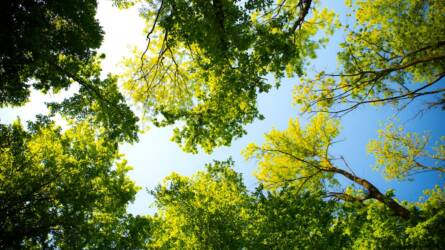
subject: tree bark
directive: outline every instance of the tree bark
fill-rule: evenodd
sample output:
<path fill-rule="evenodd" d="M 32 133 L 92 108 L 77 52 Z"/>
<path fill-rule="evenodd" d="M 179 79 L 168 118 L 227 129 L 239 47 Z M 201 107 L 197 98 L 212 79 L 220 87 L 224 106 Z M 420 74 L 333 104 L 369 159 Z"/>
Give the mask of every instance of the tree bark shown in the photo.
<path fill-rule="evenodd" d="M 333 172 L 341 175 L 365 188 L 368 192 L 368 197 L 375 199 L 381 202 L 387 206 L 398 216 L 404 219 L 410 219 L 410 212 L 404 207 L 399 204 L 393 199 L 382 194 L 379 189 L 367 180 L 356 176 L 342 169 L 338 168 L 332 166 L 331 168 L 326 170 L 328 172 Z"/>

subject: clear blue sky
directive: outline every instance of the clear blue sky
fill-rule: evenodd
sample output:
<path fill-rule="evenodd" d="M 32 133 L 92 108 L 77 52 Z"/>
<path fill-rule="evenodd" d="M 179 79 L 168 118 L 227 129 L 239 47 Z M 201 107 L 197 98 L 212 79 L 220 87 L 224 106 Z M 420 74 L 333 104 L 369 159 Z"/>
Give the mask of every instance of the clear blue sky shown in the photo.
<path fill-rule="evenodd" d="M 196 155 L 183 153 L 176 144 L 170 141 L 171 128 L 157 128 L 151 127 L 149 131 L 140 135 L 139 143 L 131 145 L 122 145 L 121 150 L 134 168 L 130 173 L 130 177 L 143 189 L 138 193 L 135 203 L 129 206 L 129 211 L 136 214 L 153 213 L 154 209 L 148 207 L 153 200 L 147 193 L 145 189 L 151 189 L 173 171 L 186 175 L 190 175 L 199 170 L 203 169 L 204 165 L 214 160 L 225 160 L 232 157 L 236 164 L 236 170 L 242 173 L 248 188 L 253 189 L 257 183 L 252 174 L 256 167 L 256 161 L 245 161 L 239 152 L 250 142 L 262 143 L 264 134 L 274 127 L 278 129 L 285 129 L 290 118 L 300 117 L 305 121 L 306 117 L 300 116 L 298 107 L 291 107 L 293 86 L 299 82 L 295 79 L 286 79 L 279 89 L 260 96 L 258 101 L 260 112 L 265 115 L 266 119 L 262 121 L 257 121 L 246 127 L 248 134 L 232 143 L 231 147 L 224 147 L 217 149 L 210 155 L 202 153 Z M 373 158 L 366 153 L 366 145 L 369 140 L 377 137 L 377 131 L 382 123 L 387 121 L 394 115 L 395 111 L 389 107 L 376 108 L 367 106 L 350 113 L 342 119 L 342 132 L 339 138 L 345 140 L 334 147 L 334 154 L 344 156 L 357 175 L 368 179 L 383 191 L 394 187 L 398 198 L 414 201 L 418 199 L 424 189 L 431 188 L 441 180 L 435 176 L 430 174 L 418 175 L 413 182 L 385 181 L 380 173 L 372 170 Z M 104 43 L 101 50 L 108 55 L 103 65 L 105 72 L 120 72 L 117 64 L 123 56 L 128 55 L 131 47 L 135 46 L 144 47 L 144 24 L 137 14 L 137 9 L 120 11 L 112 7 L 109 1 L 99 0 L 98 17 L 106 33 Z M 442 135 L 444 131 L 445 118 L 442 111 L 438 110 L 427 112 L 421 117 L 411 120 L 415 113 L 414 109 L 422 104 L 426 99 L 413 102 L 410 107 L 398 115 L 400 123 L 406 126 L 407 131 L 415 131 L 420 132 L 429 131 L 433 140 Z M 43 103 L 52 99 L 60 99 L 64 96 L 69 95 L 69 91 L 63 95 L 49 96 L 33 93 L 32 102 L 23 107 L 15 109 L 8 108 L 0 110 L 1 122 L 10 122 L 18 116 L 23 120 L 31 119 L 35 114 L 47 112 Z M 338 48 L 338 43 L 343 40 L 344 34 L 337 32 L 331 39 L 329 45 L 318 52 L 318 59 L 312 61 L 310 68 L 314 67 L 319 70 L 333 71 L 336 66 L 335 56 Z M 334 9 L 340 14 L 342 22 L 348 22 L 344 14 L 345 9 L 341 1 L 322 1 L 327 6 Z"/>

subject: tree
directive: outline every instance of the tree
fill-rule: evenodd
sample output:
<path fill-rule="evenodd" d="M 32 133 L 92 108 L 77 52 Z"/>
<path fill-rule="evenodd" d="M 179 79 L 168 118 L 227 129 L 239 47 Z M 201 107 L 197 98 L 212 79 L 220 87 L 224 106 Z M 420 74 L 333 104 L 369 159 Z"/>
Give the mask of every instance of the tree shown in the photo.
<path fill-rule="evenodd" d="M 0 33 L 0 80 L 2 84 L 0 88 L 0 107 L 7 105 L 20 105 L 27 101 L 30 86 L 45 92 L 52 90 L 57 91 L 70 86 L 72 78 L 63 71 L 58 68 L 70 69 L 72 74 L 78 70 L 84 60 L 88 60 L 96 55 L 95 51 L 102 43 L 103 33 L 95 17 L 97 4 L 96 0 L 79 1 L 75 0 L 60 1 L 54 0 L 43 1 L 33 0 L 28 1 L 19 0 L 17 1 L 1 1 L 0 8 L 3 27 Z"/>
<path fill-rule="evenodd" d="M 280 190 L 288 186 L 295 187 L 298 193 L 305 192 L 315 193 L 321 191 L 326 193 L 325 197 L 338 202 L 339 209 L 335 211 L 336 227 L 344 238 L 343 247 L 353 249 L 440 249 L 444 243 L 441 236 L 445 230 L 440 224 L 444 219 L 443 207 L 444 202 L 443 189 L 438 187 L 425 193 L 431 196 L 426 201 L 417 203 L 398 202 L 390 189 L 385 195 L 372 182 L 356 175 L 342 156 L 336 157 L 331 155 L 331 148 L 338 133 L 339 120 L 331 118 L 328 113 L 340 116 L 366 103 L 381 104 L 391 102 L 404 109 L 414 98 L 427 95 L 431 98 L 440 98 L 444 91 L 440 86 L 444 73 L 444 58 L 443 2 L 439 1 L 359 1 L 355 7 L 357 23 L 349 32 L 338 56 L 340 73 L 332 74 L 321 72 L 315 78 L 305 77 L 300 85 L 295 87 L 294 102 L 302 105 L 303 112 L 317 112 L 305 128 L 301 127 L 298 119 L 291 120 L 287 129 L 283 131 L 273 130 L 265 136 L 265 141 L 261 146 L 250 144 L 244 152 L 247 158 L 259 159 L 259 166 L 256 176 L 269 190 Z M 376 166 L 384 172 L 387 178 L 400 180 L 425 171 L 436 171 L 443 174 L 443 143 L 437 143 L 433 150 L 429 150 L 428 137 L 412 133 L 404 133 L 403 128 L 397 128 L 391 124 L 379 132 L 379 140 L 372 140 L 367 149 L 376 157 Z M 345 178 L 351 184 L 344 188 L 339 187 L 338 176 Z M 443 100 L 436 99 L 429 107 L 443 105 Z"/>
<path fill-rule="evenodd" d="M 315 78 L 306 77 L 295 91 L 295 102 L 302 105 L 303 111 L 319 111 L 337 114 L 344 114 L 364 104 L 382 105 L 386 103 L 394 103 L 400 108 L 406 107 L 413 99 L 427 95 L 432 98 L 429 107 L 440 106 L 444 107 L 444 98 L 439 96 L 445 94 L 441 79 L 445 76 L 445 18 L 443 14 L 445 10 L 445 4 L 443 0 L 431 0 L 427 1 L 413 0 L 384 0 L 374 1 L 358 0 L 352 5 L 355 21 L 354 27 L 344 26 L 347 37 L 341 45 L 341 50 L 338 54 L 339 69 L 337 73 L 320 72 Z"/>
<path fill-rule="evenodd" d="M 308 57 L 314 58 L 316 49 L 326 42 L 326 38 L 313 38 L 318 31 L 333 32 L 334 14 L 326 10 L 312 9 L 318 1 L 302 0 L 287 0 L 275 2 L 267 0 L 238 2 L 221 0 L 203 1 L 150 0 L 142 10 L 143 16 L 147 21 L 147 46 L 145 51 L 136 51 L 134 58 L 127 60 L 128 71 L 125 87 L 134 100 L 145 112 L 148 118 L 157 126 L 167 126 L 179 121 L 183 122 L 174 130 L 173 140 L 180 144 L 184 151 L 197 153 L 199 145 L 205 152 L 211 152 L 216 146 L 229 145 L 234 138 L 240 137 L 246 133 L 243 126 L 250 123 L 255 119 L 263 119 L 256 106 L 257 93 L 268 92 L 273 85 L 268 80 L 272 74 L 278 87 L 280 81 L 285 75 L 289 77 L 303 74 L 303 64 Z"/>
<path fill-rule="evenodd" d="M 303 190 L 325 190 L 330 185 L 334 185 L 338 184 L 335 175 L 343 176 L 354 184 L 360 186 L 363 190 L 355 190 L 347 189 L 342 192 L 329 192 L 329 196 L 342 200 L 351 201 L 363 202 L 369 199 L 374 199 L 386 205 L 396 215 L 404 219 L 409 219 L 410 213 L 408 209 L 401 205 L 391 197 L 382 193 L 378 188 L 366 179 L 356 176 L 342 157 L 336 158 L 330 155 L 330 150 L 335 138 L 339 133 L 338 124 L 338 120 L 332 119 L 324 113 L 318 113 L 309 123 L 305 129 L 301 127 L 298 119 L 290 120 L 288 129 L 281 131 L 273 130 L 269 133 L 265 135 L 265 142 L 260 146 L 251 143 L 246 149 L 244 153 L 247 158 L 257 158 L 259 161 L 259 169 L 257 173 L 257 178 L 271 188 L 278 188 L 287 183 L 294 185 Z M 342 159 L 347 170 L 338 166 L 338 159 Z"/>
<path fill-rule="evenodd" d="M 111 140 L 133 142 L 137 140 L 138 127 L 136 123 L 138 119 L 126 104 L 125 99 L 118 89 L 115 76 L 109 75 L 104 79 L 100 77 L 101 71 L 100 62 L 104 55 L 97 55 L 96 49 L 101 45 L 103 34 L 98 22 L 95 18 L 97 4 L 96 0 L 41 1 L 33 0 L 27 1 L 4 1 L 0 4 L 1 14 L 5 27 L 0 33 L 0 80 L 2 84 L 0 88 L 0 107 L 8 105 L 22 105 L 27 101 L 31 87 L 45 93 L 52 91 L 56 93 L 62 89 L 67 89 L 76 83 L 80 86 L 79 92 L 69 99 L 65 100 L 61 103 L 50 104 L 53 115 L 58 112 L 63 116 L 69 119 L 88 120 L 96 126 L 106 128 Z"/>
<path fill-rule="evenodd" d="M 133 200 L 138 189 L 126 174 L 131 169 L 121 157 L 114 142 L 108 140 L 86 122 L 79 123 L 64 132 L 46 117 L 40 117 L 36 123 L 30 123 L 26 131 L 18 121 L 11 125 L 1 125 L 0 130 L 1 145 L 0 158 L 0 246 L 7 249 L 14 248 L 81 248 L 87 246 L 94 246 L 93 242 L 99 242 L 107 225 L 119 222 L 137 220 L 126 214 L 126 205 Z M 127 233 L 122 233 L 121 238 L 130 237 Z"/>
<path fill-rule="evenodd" d="M 274 190 L 267 190 L 260 184 L 254 192 L 248 192 L 245 187 L 241 175 L 232 170 L 233 162 L 230 160 L 206 165 L 205 171 L 199 171 L 190 177 L 173 174 L 167 177 L 152 193 L 155 197 L 155 204 L 159 210 L 154 216 L 149 218 L 150 231 L 142 242 L 149 242 L 144 248 L 155 249 L 307 249 L 423 249 L 439 249 L 443 244 L 445 212 L 443 205 L 445 201 L 444 190 L 438 187 L 425 193 L 427 197 L 423 202 L 404 204 L 411 214 L 409 220 L 394 215 L 394 211 L 389 206 L 375 199 L 369 199 L 362 202 L 339 201 L 338 199 L 326 199 L 326 190 L 302 190 L 291 182 L 287 182 Z M 351 194 L 359 195 L 358 191 L 350 191 Z M 388 199 L 393 197 L 387 195 Z"/>
<path fill-rule="evenodd" d="M 305 248 L 309 246 L 313 248 L 320 248 L 330 246 L 339 248 L 346 240 L 340 236 L 342 228 L 336 226 L 336 211 L 341 208 L 336 202 L 323 200 L 321 193 L 317 194 L 307 192 L 299 195 L 294 187 L 286 187 L 280 190 L 272 192 L 266 192 L 260 185 L 253 194 L 248 192 L 240 175 L 233 170 L 233 162 L 229 160 L 206 165 L 205 171 L 199 171 L 190 177 L 173 174 L 167 177 L 152 193 L 155 197 L 155 203 L 158 209 L 157 213 L 152 217 L 152 224 L 148 248 L 154 249 L 274 249 Z"/>
<path fill-rule="evenodd" d="M 165 178 L 163 183 L 152 192 L 155 198 L 155 203 L 158 209 L 157 213 L 153 218 L 153 230 L 151 236 L 151 241 L 148 247 L 154 249 L 241 249 L 245 244 L 245 236 L 249 215 L 249 197 L 240 175 L 231 168 L 233 162 L 229 160 L 206 165 L 206 171 L 200 171 L 191 177 L 181 176 L 175 173 Z"/>

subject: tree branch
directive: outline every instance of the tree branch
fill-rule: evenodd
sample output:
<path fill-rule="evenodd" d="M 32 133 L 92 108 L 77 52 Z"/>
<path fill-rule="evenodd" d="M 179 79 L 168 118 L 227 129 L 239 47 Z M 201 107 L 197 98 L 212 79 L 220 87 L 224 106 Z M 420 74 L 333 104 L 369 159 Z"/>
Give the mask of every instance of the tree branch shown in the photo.
<path fill-rule="evenodd" d="M 296 33 L 294 32 L 298 29 L 296 28 L 301 28 L 301 26 L 303 23 L 305 18 L 308 14 L 311 6 L 312 0 L 300 0 L 298 4 L 298 5 L 300 9 L 299 17 L 298 18 L 293 25 L 290 30 L 290 33 Z"/>

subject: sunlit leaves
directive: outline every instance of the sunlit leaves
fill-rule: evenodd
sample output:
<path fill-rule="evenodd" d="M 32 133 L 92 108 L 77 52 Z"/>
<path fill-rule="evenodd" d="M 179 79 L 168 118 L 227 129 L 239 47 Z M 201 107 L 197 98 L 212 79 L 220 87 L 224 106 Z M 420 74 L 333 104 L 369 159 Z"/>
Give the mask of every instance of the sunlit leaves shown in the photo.
<path fill-rule="evenodd" d="M 188 249 L 200 248 L 213 249 L 288 249 L 292 248 L 305 249 L 385 249 L 418 248 L 427 246 L 431 249 L 437 249 L 443 243 L 443 221 L 445 217 L 443 206 L 443 190 L 438 187 L 426 193 L 428 199 L 415 205 L 404 203 L 415 215 L 408 221 L 394 215 L 388 207 L 374 200 L 367 200 L 365 205 L 353 202 L 341 202 L 325 199 L 327 193 L 316 189 L 301 191 L 297 186 L 285 185 L 274 191 L 266 191 L 261 184 L 254 193 L 249 193 L 244 186 L 241 176 L 231 169 L 232 161 L 214 163 L 206 166 L 206 170 L 200 171 L 189 177 L 173 173 L 151 193 L 155 196 L 155 203 L 159 210 L 151 220 L 150 235 L 147 247 L 157 249 L 183 248 Z"/>
<path fill-rule="evenodd" d="M 335 16 L 333 12 L 316 9 L 310 12 L 317 1 L 286 1 L 274 3 L 270 1 L 248 1 L 244 3 L 225 1 L 165 1 L 149 1 L 143 10 L 143 15 L 147 20 L 148 43 L 146 52 L 136 50 L 134 58 L 127 61 L 128 71 L 125 75 L 126 79 L 125 87 L 134 100 L 145 112 L 149 120 L 158 126 L 164 126 L 180 122 L 176 128 L 172 140 L 180 144 L 185 151 L 197 153 L 199 146 L 206 152 L 210 152 L 216 147 L 230 144 L 232 140 L 245 134 L 244 126 L 262 117 L 257 108 L 256 100 L 258 93 L 269 91 L 274 84 L 269 76 L 274 76 L 276 86 L 284 76 L 290 77 L 303 74 L 303 64 L 306 58 L 314 58 L 316 49 L 326 42 L 326 38 L 314 39 L 315 35 L 321 32 L 332 33 Z"/>
<path fill-rule="evenodd" d="M 376 159 L 376 168 L 382 170 L 382 171 L 388 179 L 404 179 L 414 174 L 429 171 L 434 171 L 445 172 L 444 164 L 445 158 L 443 150 L 443 139 L 440 144 L 438 144 L 434 154 L 428 148 L 429 137 L 425 135 L 420 135 L 416 133 L 405 133 L 403 127 L 397 127 L 393 124 L 389 124 L 383 129 L 379 131 L 379 140 L 372 140 L 368 145 L 368 151 L 373 154 Z"/>
<path fill-rule="evenodd" d="M 273 130 L 265 135 L 265 141 L 261 147 L 254 144 L 249 145 L 244 152 L 245 158 L 255 158 L 259 159 L 258 168 L 256 177 L 268 187 L 274 189 L 282 186 L 289 182 L 291 185 L 311 187 L 311 186 L 320 187 L 322 178 L 331 179 L 332 175 L 326 173 L 322 170 L 331 168 L 328 162 L 330 157 L 328 152 L 333 140 L 339 133 L 339 125 L 337 120 L 331 119 L 325 114 L 318 114 L 309 123 L 306 128 L 302 128 L 298 119 L 289 121 L 289 127 L 283 131 Z"/>
<path fill-rule="evenodd" d="M 385 0 L 373 1 L 358 0 L 354 2 L 351 6 L 356 21 L 352 28 L 345 24 L 346 40 L 340 44 L 341 49 L 337 58 L 339 65 L 336 74 L 322 72 L 314 77 L 307 77 L 302 80 L 302 85 L 295 89 L 295 102 L 301 105 L 304 112 L 325 111 L 328 107 L 332 113 L 344 113 L 352 110 L 362 104 L 380 105 L 387 103 L 398 104 L 402 103 L 401 108 L 409 100 L 426 95 L 440 96 L 443 91 L 439 84 L 440 80 L 445 76 L 444 65 L 445 55 L 444 4 L 442 0 L 426 1 Z M 431 106 L 442 105 L 444 100 L 434 101 Z M 304 90 L 310 89 L 311 93 L 305 97 Z"/>
<path fill-rule="evenodd" d="M 40 118 L 36 123 L 30 123 L 29 131 L 24 130 L 19 122 L 6 126 L 1 124 L 0 131 L 1 143 L 0 160 L 0 175 L 1 179 L 0 194 L 0 220 L 2 221 L 0 245 L 4 247 L 29 247 L 33 246 L 45 248 L 48 244 L 61 247 L 73 247 L 80 248 L 97 240 L 93 235 L 97 234 L 101 229 L 96 227 L 98 223 L 106 225 L 126 214 L 126 204 L 133 199 L 138 189 L 126 174 L 131 169 L 121 157 L 117 151 L 113 141 L 110 141 L 87 123 L 82 122 L 63 132 L 51 122 L 44 118 Z"/>
<path fill-rule="evenodd" d="M 152 193 L 155 197 L 158 212 L 154 217 L 154 229 L 152 233 L 152 241 L 149 247 L 154 248 L 219 249 L 237 249 L 243 246 L 243 236 L 249 215 L 248 208 L 248 197 L 246 188 L 243 183 L 240 175 L 231 168 L 233 162 L 229 160 L 224 162 L 215 162 L 206 166 L 206 171 L 199 171 L 191 177 L 187 177 L 174 173 L 167 177 Z"/>

